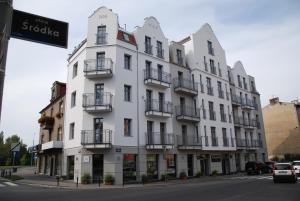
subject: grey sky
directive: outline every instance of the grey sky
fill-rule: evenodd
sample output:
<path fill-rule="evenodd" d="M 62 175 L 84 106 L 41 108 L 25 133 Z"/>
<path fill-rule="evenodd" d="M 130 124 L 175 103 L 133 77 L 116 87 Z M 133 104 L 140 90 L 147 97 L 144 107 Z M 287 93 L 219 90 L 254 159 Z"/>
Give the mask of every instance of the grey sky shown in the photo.
<path fill-rule="evenodd" d="M 136 25 L 142 25 L 145 17 L 154 16 L 158 19 L 165 34 L 171 40 L 177 41 L 198 30 L 207 21 L 212 27 L 226 53 L 228 65 L 233 65 L 235 61 L 241 60 L 247 72 L 255 77 L 257 87 L 261 94 L 262 105 L 266 105 L 272 95 L 279 96 L 281 100 L 286 101 L 293 100 L 300 96 L 298 89 L 300 82 L 299 77 L 300 67 L 300 1 L 294 0 L 245 0 L 241 1 L 235 0 L 214 1 L 208 0 L 187 0 L 183 1 L 165 0 L 154 0 L 150 1 L 142 0 L 30 0 L 14 0 L 14 8 L 20 10 L 64 21 L 69 22 L 69 46 L 68 50 L 15 39 L 10 39 L 6 74 L 2 115 L 0 129 L 4 131 L 6 136 L 16 134 L 21 136 L 24 142 L 31 145 L 35 132 L 35 143 L 38 139 L 39 127 L 37 122 L 40 110 L 50 102 L 50 86 L 56 80 L 65 82 L 67 73 L 67 56 L 80 41 L 86 37 L 87 25 L 87 17 L 100 6 L 106 6 L 119 14 L 119 21 L 122 28 L 126 22 L 127 30 L 132 31 Z"/>

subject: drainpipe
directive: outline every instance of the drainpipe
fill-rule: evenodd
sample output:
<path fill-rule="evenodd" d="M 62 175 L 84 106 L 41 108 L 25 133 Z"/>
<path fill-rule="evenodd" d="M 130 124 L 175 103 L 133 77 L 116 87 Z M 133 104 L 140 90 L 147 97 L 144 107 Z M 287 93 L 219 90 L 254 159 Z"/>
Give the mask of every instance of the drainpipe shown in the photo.
<path fill-rule="evenodd" d="M 140 136 L 139 131 L 139 70 L 138 65 L 139 67 L 138 62 L 138 45 L 136 45 L 136 60 L 137 64 L 136 62 L 137 78 L 136 76 L 137 82 L 137 181 L 139 181 L 141 180 L 140 169 L 140 145 L 139 134 Z"/>

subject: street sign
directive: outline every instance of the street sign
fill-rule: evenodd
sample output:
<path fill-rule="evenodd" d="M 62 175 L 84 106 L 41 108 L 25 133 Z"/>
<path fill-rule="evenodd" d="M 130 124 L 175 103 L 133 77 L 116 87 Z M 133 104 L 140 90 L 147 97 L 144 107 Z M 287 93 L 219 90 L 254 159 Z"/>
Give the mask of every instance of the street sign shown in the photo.
<path fill-rule="evenodd" d="M 12 143 L 11 146 L 11 152 L 19 152 L 20 150 L 20 143 Z"/>
<path fill-rule="evenodd" d="M 45 44 L 65 48 L 67 48 L 68 40 L 68 23 L 36 15 L 17 10 L 13 10 L 13 16 L 11 30 L 11 37 Z"/>

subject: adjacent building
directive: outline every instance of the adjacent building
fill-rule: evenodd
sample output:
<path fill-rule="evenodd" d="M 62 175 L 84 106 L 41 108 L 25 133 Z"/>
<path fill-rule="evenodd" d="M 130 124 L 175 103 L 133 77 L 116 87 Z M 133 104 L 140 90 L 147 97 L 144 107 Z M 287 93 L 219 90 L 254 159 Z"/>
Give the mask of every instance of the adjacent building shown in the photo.
<path fill-rule="evenodd" d="M 104 7 L 100 7 L 88 19 L 87 38 L 73 51 L 68 60 L 68 72 L 65 111 L 64 153 L 62 174 L 74 180 L 87 173 L 96 181 L 111 173 L 119 184 L 139 181 L 143 174 L 155 181 L 165 175 L 176 178 L 184 171 L 189 177 L 201 172 L 208 175 L 214 172 L 229 174 L 244 169 L 244 162 L 251 160 L 265 160 L 264 131 L 259 125 L 263 125 L 258 92 L 249 87 L 255 84 L 254 78 L 246 74 L 239 61 L 232 69 L 227 66 L 225 52 L 208 24 L 203 25 L 197 32 L 178 42 L 170 42 L 165 36 L 156 17 L 146 17 L 143 25 L 130 32 L 120 27 L 117 14 Z M 249 88 L 240 87 L 236 76 L 241 76 Z M 233 100 L 241 90 L 242 94 L 239 98 L 240 105 L 234 105 Z M 243 125 L 237 125 L 233 119 L 243 117 Z M 240 104 L 250 100 L 251 104 Z M 246 145 L 241 147 L 240 140 Z"/>
<path fill-rule="evenodd" d="M 269 104 L 263 108 L 263 114 L 266 137 L 267 146 L 269 159 L 279 158 L 283 158 L 287 155 L 300 155 L 300 104 L 298 100 L 290 102 L 281 102 L 278 97 L 270 99 Z"/>
<path fill-rule="evenodd" d="M 38 173 L 47 175 L 52 176 L 58 175 L 62 175 L 62 169 L 63 149 L 64 127 L 64 109 L 66 88 L 66 84 L 56 81 L 53 85 L 51 89 L 51 96 L 50 103 L 44 108 L 40 112 L 41 116 L 38 121 L 40 125 L 39 142 L 38 150 L 36 148 L 38 158 L 37 165 Z"/>

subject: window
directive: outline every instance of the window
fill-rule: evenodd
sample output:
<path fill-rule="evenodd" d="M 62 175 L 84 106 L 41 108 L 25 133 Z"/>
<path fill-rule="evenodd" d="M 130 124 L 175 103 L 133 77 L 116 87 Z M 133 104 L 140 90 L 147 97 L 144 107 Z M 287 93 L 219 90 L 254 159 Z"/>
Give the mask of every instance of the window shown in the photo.
<path fill-rule="evenodd" d="M 59 104 L 59 113 L 63 113 L 63 102 L 62 100 Z"/>
<path fill-rule="evenodd" d="M 55 88 L 52 88 L 51 93 L 51 100 L 53 100 L 54 99 L 56 94 L 55 93 Z"/>
<path fill-rule="evenodd" d="M 73 73 L 73 78 L 77 76 L 78 68 L 78 62 L 76 62 L 73 66 L 73 72 L 72 75 Z"/>
<path fill-rule="evenodd" d="M 208 52 L 210 55 L 214 55 L 214 50 L 212 46 L 212 42 L 211 41 L 207 41 L 208 48 Z"/>
<path fill-rule="evenodd" d="M 228 141 L 226 128 L 222 128 L 223 142 L 223 146 L 226 147 L 230 144 L 229 143 Z"/>
<path fill-rule="evenodd" d="M 209 101 L 209 110 L 210 120 L 216 120 L 214 108 L 214 106 L 213 102 Z"/>
<path fill-rule="evenodd" d="M 124 136 L 131 136 L 131 121 L 133 120 L 125 118 L 124 121 Z"/>
<path fill-rule="evenodd" d="M 123 36 L 126 41 L 129 41 L 129 35 L 127 33 L 123 33 Z"/>
<path fill-rule="evenodd" d="M 62 127 L 59 127 L 57 131 L 57 141 L 62 141 Z"/>
<path fill-rule="evenodd" d="M 209 60 L 210 62 L 210 67 L 211 73 L 216 75 L 217 74 L 216 69 L 214 62 L 215 61 L 211 59 Z"/>
<path fill-rule="evenodd" d="M 97 30 L 97 44 L 105 44 L 106 42 L 106 34 L 107 36 L 106 31 L 106 27 L 105 25 L 103 26 L 99 26 Z"/>
<path fill-rule="evenodd" d="M 226 122 L 226 117 L 224 109 L 224 105 L 222 104 L 220 104 L 220 112 L 221 120 L 222 122 Z"/>
<path fill-rule="evenodd" d="M 124 68 L 128 70 L 132 69 L 131 68 L 131 55 L 125 54 L 124 57 Z"/>
<path fill-rule="evenodd" d="M 204 55 L 204 63 L 205 71 L 208 71 L 207 66 L 206 57 Z"/>
<path fill-rule="evenodd" d="M 124 101 L 126 101 L 130 102 L 131 100 L 131 86 L 127 85 L 124 85 Z"/>
<path fill-rule="evenodd" d="M 220 77 L 222 77 L 222 70 L 221 70 L 219 62 L 218 63 L 218 72 Z"/>
<path fill-rule="evenodd" d="M 213 97 L 213 87 L 211 85 L 211 78 L 207 77 L 206 76 L 207 88 L 207 93 L 208 95 L 212 95 Z"/>
<path fill-rule="evenodd" d="M 69 140 L 74 139 L 74 133 L 75 127 L 75 123 L 71 123 L 70 126 L 69 135 L 69 139 L 71 139 Z"/>
<path fill-rule="evenodd" d="M 151 38 L 147 36 L 145 36 L 145 53 L 152 54 L 152 51 Z"/>
<path fill-rule="evenodd" d="M 246 81 L 246 80 L 243 76 L 243 81 L 244 89 L 248 90 L 246 89 L 248 89 Z"/>
<path fill-rule="evenodd" d="M 162 42 L 161 41 L 157 41 L 157 57 L 162 58 L 164 58 L 162 46 Z"/>
<path fill-rule="evenodd" d="M 204 126 L 204 132 L 205 142 L 205 146 L 209 146 L 207 133 L 206 126 Z"/>
<path fill-rule="evenodd" d="M 251 88 L 252 92 L 256 92 L 256 88 L 254 83 L 255 82 L 251 81 Z"/>
<path fill-rule="evenodd" d="M 212 146 L 218 146 L 218 140 L 216 136 L 216 127 L 211 127 L 211 134 Z"/>
<path fill-rule="evenodd" d="M 74 91 L 71 95 L 71 107 L 77 106 L 76 105 L 76 91 Z"/>
<path fill-rule="evenodd" d="M 241 89 L 242 87 L 242 85 L 240 75 L 237 76 L 238 80 L 238 85 Z"/>
<path fill-rule="evenodd" d="M 182 65 L 183 65 L 182 51 L 178 49 L 176 50 L 177 54 L 177 64 Z"/>
<path fill-rule="evenodd" d="M 219 98 L 224 98 L 224 91 L 222 89 L 222 84 L 219 80 L 217 83 L 218 87 L 218 90 Z"/>

